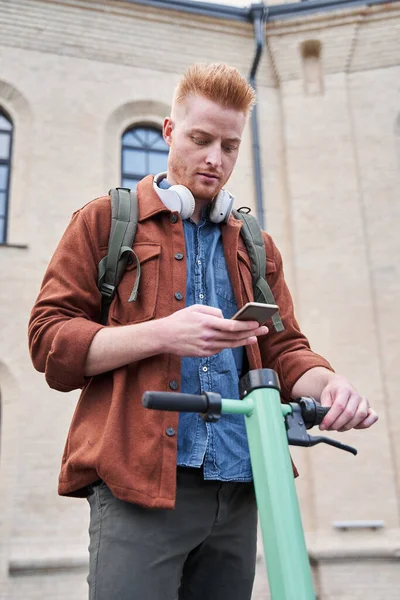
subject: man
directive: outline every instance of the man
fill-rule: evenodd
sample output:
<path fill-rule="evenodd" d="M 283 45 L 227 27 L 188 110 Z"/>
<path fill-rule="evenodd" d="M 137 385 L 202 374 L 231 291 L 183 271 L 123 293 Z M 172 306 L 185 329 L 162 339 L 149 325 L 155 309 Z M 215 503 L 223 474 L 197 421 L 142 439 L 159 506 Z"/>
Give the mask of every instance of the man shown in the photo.
<path fill-rule="evenodd" d="M 343 431 L 353 428 L 368 428 L 378 417 L 346 379 L 335 374 L 325 359 L 313 353 L 295 321 L 291 298 L 285 283 L 279 251 L 266 233 L 267 275 L 286 330 L 278 333 L 256 323 L 231 320 L 234 313 L 252 297 L 250 262 L 240 234 L 241 223 L 230 215 L 232 197 L 222 189 L 235 167 L 246 119 L 255 101 L 253 90 L 236 70 L 226 65 L 195 66 L 190 67 L 177 87 L 170 116 L 164 120 L 163 136 L 170 148 L 167 175 L 147 176 L 138 186 L 139 222 L 133 247 L 141 264 L 138 299 L 128 304 L 127 299 L 139 274 L 135 261 L 127 268 L 110 309 L 108 326 L 100 325 L 101 300 L 97 285 L 97 264 L 106 253 L 110 226 L 110 198 L 99 198 L 75 213 L 52 259 L 31 316 L 29 332 L 32 358 L 36 369 L 43 371 L 50 386 L 62 391 L 83 388 L 65 447 L 59 485 L 61 495 L 87 496 L 91 507 L 89 597 L 98 600 L 250 600 L 254 574 L 256 545 L 256 506 L 243 416 L 224 414 L 218 423 L 207 423 L 198 415 L 148 411 L 140 405 L 145 390 L 173 390 L 196 393 L 206 390 L 220 392 L 224 397 L 238 398 L 238 379 L 248 369 L 268 367 L 278 371 L 284 400 L 309 394 L 332 408 L 320 428 Z"/>

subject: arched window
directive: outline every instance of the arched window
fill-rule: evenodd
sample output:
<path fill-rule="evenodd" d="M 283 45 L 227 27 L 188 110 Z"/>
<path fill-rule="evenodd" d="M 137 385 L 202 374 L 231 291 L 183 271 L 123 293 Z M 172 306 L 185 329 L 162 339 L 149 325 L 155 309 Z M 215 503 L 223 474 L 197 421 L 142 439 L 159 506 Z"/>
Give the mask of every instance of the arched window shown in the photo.
<path fill-rule="evenodd" d="M 127 130 L 122 137 L 122 174 L 121 178 L 122 182 L 122 186 L 135 190 L 137 182 L 141 180 L 145 175 L 151 174 L 155 175 L 159 173 L 167 170 L 167 160 L 169 148 L 163 138 L 160 130 L 154 127 L 148 126 L 136 126 Z"/>
<path fill-rule="evenodd" d="M 7 239 L 7 221 L 9 194 L 9 190 L 11 163 L 11 157 L 12 139 L 13 127 L 11 119 L 0 109 L 0 243 L 5 243 Z"/>

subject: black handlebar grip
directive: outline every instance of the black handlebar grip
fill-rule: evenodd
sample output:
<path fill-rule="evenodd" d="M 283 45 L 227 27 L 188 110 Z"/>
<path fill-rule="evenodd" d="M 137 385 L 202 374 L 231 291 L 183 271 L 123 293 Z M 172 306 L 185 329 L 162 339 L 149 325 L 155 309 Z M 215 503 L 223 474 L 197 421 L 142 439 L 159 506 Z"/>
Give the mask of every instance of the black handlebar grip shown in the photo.
<path fill-rule="evenodd" d="M 303 397 L 298 400 L 300 405 L 302 414 L 306 428 L 309 429 L 316 425 L 320 424 L 330 409 L 330 407 L 324 407 L 317 402 L 316 402 L 314 398 L 308 397 Z"/>
<path fill-rule="evenodd" d="M 315 424 L 318 425 L 320 424 L 330 409 L 330 407 L 325 407 L 317 403 L 316 404 L 316 419 Z"/>
<path fill-rule="evenodd" d="M 208 400 L 206 395 L 185 394 L 181 393 L 149 391 L 142 396 L 142 403 L 144 407 L 151 409 L 170 411 L 193 412 L 206 413 L 208 408 Z"/>

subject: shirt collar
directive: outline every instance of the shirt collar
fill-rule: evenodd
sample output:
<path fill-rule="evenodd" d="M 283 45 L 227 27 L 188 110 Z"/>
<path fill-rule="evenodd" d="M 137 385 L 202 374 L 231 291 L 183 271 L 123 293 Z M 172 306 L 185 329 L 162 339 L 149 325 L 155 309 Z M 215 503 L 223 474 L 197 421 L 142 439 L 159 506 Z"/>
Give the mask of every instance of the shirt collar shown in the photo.
<path fill-rule="evenodd" d="M 160 182 L 159 180 L 158 186 L 163 189 L 169 189 L 171 186 L 167 180 L 167 179 L 165 176 Z"/>

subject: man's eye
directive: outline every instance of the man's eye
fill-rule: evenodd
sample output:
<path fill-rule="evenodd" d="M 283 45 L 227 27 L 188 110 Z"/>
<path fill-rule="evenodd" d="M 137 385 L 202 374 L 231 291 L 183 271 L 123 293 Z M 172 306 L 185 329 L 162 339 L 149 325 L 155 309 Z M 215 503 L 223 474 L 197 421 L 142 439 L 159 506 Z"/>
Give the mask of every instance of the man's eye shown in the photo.
<path fill-rule="evenodd" d="M 223 148 L 225 152 L 230 153 L 234 152 L 236 149 L 236 147 L 230 146 L 224 146 Z"/>
<path fill-rule="evenodd" d="M 207 141 L 205 140 L 203 140 L 199 138 L 192 137 L 193 141 L 198 145 L 206 145 L 207 143 Z"/>

